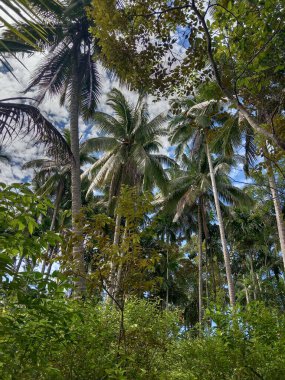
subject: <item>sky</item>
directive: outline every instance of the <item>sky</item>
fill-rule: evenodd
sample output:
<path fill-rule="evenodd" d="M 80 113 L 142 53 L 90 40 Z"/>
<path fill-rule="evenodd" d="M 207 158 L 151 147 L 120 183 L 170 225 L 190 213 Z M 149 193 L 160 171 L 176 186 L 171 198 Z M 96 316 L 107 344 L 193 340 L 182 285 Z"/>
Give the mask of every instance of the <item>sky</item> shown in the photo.
<path fill-rule="evenodd" d="M 30 181 L 32 174 L 32 170 L 23 170 L 22 165 L 26 162 L 36 158 L 41 158 L 45 157 L 45 152 L 40 146 L 33 146 L 32 142 L 27 139 L 18 139 L 11 141 L 7 141 L 2 144 L 2 154 L 8 155 L 11 159 L 10 164 L 6 161 L 1 161 L 0 166 L 0 182 L 8 183 Z M 35 95 L 34 91 L 26 94 L 21 93 L 27 86 L 35 69 L 44 57 L 43 53 L 36 53 L 31 56 L 20 57 L 19 61 L 15 59 L 10 59 L 9 62 L 13 69 L 13 75 L 0 68 L 0 99 L 25 96 L 33 98 Z M 68 127 L 68 109 L 59 105 L 59 97 L 52 97 L 47 96 L 39 107 L 44 116 L 54 124 L 59 130 Z M 98 107 L 99 111 L 110 112 L 110 108 L 106 104 L 107 94 L 113 87 L 118 88 L 122 91 L 129 101 L 134 103 L 137 99 L 137 94 L 129 91 L 124 87 L 120 86 L 117 80 L 111 80 L 103 68 L 99 67 L 99 71 L 101 76 L 101 86 L 102 90 Z M 161 100 L 155 103 L 154 98 L 149 97 L 148 100 L 150 116 L 153 117 L 160 113 L 168 111 L 168 104 L 167 100 Z M 96 125 L 87 124 L 80 120 L 80 135 L 81 139 L 93 137 L 97 135 Z M 161 153 L 166 154 L 169 149 L 167 138 L 162 138 L 161 142 L 163 147 Z"/>
<path fill-rule="evenodd" d="M 18 139 L 2 144 L 2 152 L 8 155 L 11 159 L 10 163 L 3 161 L 0 162 L 0 182 L 10 183 L 19 182 L 29 182 L 33 174 L 33 169 L 23 170 L 22 165 L 26 162 L 36 158 L 41 158 L 45 157 L 45 153 L 41 146 L 34 146 L 32 142 L 27 139 Z M 34 97 L 35 93 L 31 92 L 25 95 L 22 92 L 27 86 L 31 78 L 33 71 L 44 57 L 42 53 L 36 53 L 29 57 L 21 57 L 19 61 L 12 59 L 9 61 L 13 69 L 13 75 L 0 69 L 0 99 L 22 96 Z M 59 130 L 68 127 L 68 109 L 59 105 L 59 98 L 47 96 L 39 107 L 42 112 Z M 118 88 L 123 92 L 130 102 L 135 102 L 137 99 L 137 94 L 129 91 L 124 87 L 120 86 L 119 82 L 111 79 L 103 69 L 99 66 L 99 71 L 101 75 L 101 84 L 102 90 L 98 109 L 105 112 L 111 112 L 110 108 L 106 104 L 107 94 L 113 87 Z M 169 108 L 167 99 L 156 102 L 153 97 L 149 97 L 148 100 L 150 115 L 153 117 L 162 112 L 167 112 Z M 97 135 L 96 125 L 91 124 L 87 124 L 80 120 L 80 133 L 81 139 L 93 137 Z M 242 172 L 242 164 L 240 164 L 229 173 L 236 186 L 243 187 L 246 181 Z M 174 147 L 170 147 L 166 136 L 161 139 L 162 147 L 161 153 L 172 156 Z"/>
<path fill-rule="evenodd" d="M 31 180 L 33 173 L 32 169 L 26 170 L 21 169 L 24 163 L 36 158 L 41 158 L 45 157 L 45 153 L 42 147 L 33 145 L 28 136 L 25 140 L 19 138 L 2 144 L 0 139 L 1 153 L 10 156 L 10 162 L 5 161 L 0 161 L 0 182 L 10 183 L 17 182 L 26 182 Z M 24 95 L 22 92 L 27 86 L 35 69 L 44 57 L 44 53 L 36 53 L 30 56 L 20 56 L 19 60 L 13 59 L 8 59 L 13 69 L 13 75 L 0 68 L 0 99 L 22 96 L 34 97 L 35 93 L 31 92 Z M 67 108 L 59 105 L 59 97 L 53 96 L 52 98 L 47 96 L 39 107 L 44 116 L 54 124 L 59 130 L 69 126 Z M 119 88 L 131 102 L 135 102 L 137 98 L 137 94 L 129 91 L 124 87 L 120 86 L 118 81 L 112 80 L 100 66 L 101 86 L 102 90 L 98 109 L 105 112 L 111 112 L 110 108 L 106 105 L 107 94 L 113 88 Z M 153 117 L 162 112 L 167 112 L 169 108 L 167 99 L 154 102 L 154 97 L 148 97 L 150 116 Z M 87 124 L 80 120 L 80 136 L 83 140 L 97 135 L 96 125 Z M 245 179 L 242 173 L 242 165 L 240 164 L 231 171 L 231 178 L 235 181 L 235 185 L 239 187 L 243 187 Z M 170 147 L 166 137 L 161 137 L 162 148 L 161 153 L 173 156 L 173 147 Z M 183 54 L 185 47 L 185 38 L 177 43 L 177 54 Z M 183 30 L 178 31 L 178 35 L 183 36 Z"/>

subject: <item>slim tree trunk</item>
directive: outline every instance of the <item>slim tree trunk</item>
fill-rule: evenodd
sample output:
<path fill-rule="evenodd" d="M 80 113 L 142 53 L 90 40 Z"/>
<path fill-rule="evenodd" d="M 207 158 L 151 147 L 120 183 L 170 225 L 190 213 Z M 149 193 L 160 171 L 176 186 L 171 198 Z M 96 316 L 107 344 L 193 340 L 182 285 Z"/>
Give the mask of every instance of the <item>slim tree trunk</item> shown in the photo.
<path fill-rule="evenodd" d="M 64 188 L 64 183 L 61 179 L 58 185 L 56 197 L 55 201 L 54 210 L 50 227 L 50 231 L 53 231 L 55 227 L 56 219 L 57 216 L 59 211 L 61 199 L 62 199 Z"/>
<path fill-rule="evenodd" d="M 285 267 L 285 226 L 282 211 L 280 200 L 278 192 L 275 178 L 271 163 L 267 160 L 267 170 L 270 189 L 273 201 L 277 226 L 280 245 L 281 250 L 282 254 L 284 269 Z"/>
<path fill-rule="evenodd" d="M 210 238 L 209 231 L 207 224 L 206 216 L 205 203 L 203 198 L 201 198 L 201 211 L 203 230 L 205 238 L 205 251 L 207 264 L 207 272 L 209 276 L 209 281 L 208 278 L 206 282 L 207 288 L 206 287 L 207 307 L 209 303 L 209 295 L 208 280 L 210 284 L 212 279 L 212 282 L 214 298 L 215 302 L 216 300 L 216 282 L 214 266 L 213 257 Z M 210 270 L 208 270 L 209 265 L 210 266 Z"/>
<path fill-rule="evenodd" d="M 124 256 L 124 253 L 121 249 L 121 252 L 119 252 L 119 256 L 120 260 L 116 276 L 115 286 L 114 291 L 114 297 L 118 297 L 121 287 L 121 282 L 123 269 L 123 265 L 122 260 Z M 125 223 L 124 232 L 122 238 L 123 243 L 127 237 L 128 233 L 128 222 L 126 218 Z M 117 245 L 118 247 L 118 242 Z"/>
<path fill-rule="evenodd" d="M 76 283 L 77 293 L 81 295 L 85 293 L 86 287 L 83 243 L 81 240 L 80 228 L 78 219 L 81 209 L 81 189 L 80 166 L 79 137 L 79 98 L 80 88 L 79 69 L 77 66 L 77 60 L 74 56 L 74 62 L 72 71 L 72 75 L 70 109 L 70 129 L 71 149 L 73 157 L 71 168 L 71 182 L 72 204 L 72 224 L 75 240 L 73 246 L 73 260 L 75 264 L 78 279 Z"/>
<path fill-rule="evenodd" d="M 219 227 L 221 241 L 226 271 L 227 280 L 228 286 L 228 290 L 230 299 L 230 303 L 233 307 L 235 304 L 235 293 L 230 262 L 230 258 L 227 246 L 223 221 L 218 195 L 216 184 L 215 176 L 210 152 L 208 144 L 206 140 L 205 145 L 208 162 L 211 180 L 214 197 L 215 205 Z"/>
<path fill-rule="evenodd" d="M 111 301 L 111 299 L 114 295 L 114 293 L 116 286 L 115 282 L 116 278 L 116 264 L 114 260 L 112 260 L 111 263 L 110 275 L 109 279 L 110 285 L 108 289 L 108 292 L 107 301 Z M 114 249 L 118 250 L 119 246 L 120 235 L 121 217 L 122 216 L 118 213 L 116 216 L 115 227 L 113 243 Z"/>
<path fill-rule="evenodd" d="M 253 261 L 252 252 L 249 252 L 250 268 L 250 272 L 252 283 L 253 293 L 253 297 L 256 302 L 257 299 L 257 293 L 256 278 L 254 270 Z"/>
<path fill-rule="evenodd" d="M 199 199 L 198 212 L 198 301 L 199 321 L 200 325 L 202 323 L 203 313 L 202 292 L 203 294 L 202 265 L 202 256 L 203 252 L 202 245 L 202 227 L 201 206 L 201 202 Z"/>
<path fill-rule="evenodd" d="M 47 267 L 46 275 L 46 279 L 48 279 L 49 275 L 50 277 L 51 270 L 53 263 L 51 259 L 52 259 L 57 250 L 58 250 L 56 246 L 51 250 L 51 251 L 49 259 L 49 263 Z"/>
<path fill-rule="evenodd" d="M 169 307 L 169 251 L 167 247 L 166 256 L 166 309 L 170 308 Z"/>
<path fill-rule="evenodd" d="M 249 304 L 250 303 L 250 299 L 248 290 L 246 285 L 245 284 L 245 277 L 243 274 L 244 285 L 243 283 L 245 292 L 246 300 L 246 304 Z"/>
<path fill-rule="evenodd" d="M 53 231 L 55 227 L 56 219 L 57 215 L 58 215 L 60 203 L 62 198 L 64 188 L 64 184 L 63 181 L 60 181 L 58 185 L 57 190 L 55 202 L 52 219 L 50 227 L 50 231 Z M 45 260 L 44 260 L 41 273 L 44 274 L 46 266 L 47 261 L 51 258 L 53 252 L 53 248 L 51 251 L 50 246 L 49 244 L 48 246 L 47 253 L 48 256 L 47 260 Z"/>

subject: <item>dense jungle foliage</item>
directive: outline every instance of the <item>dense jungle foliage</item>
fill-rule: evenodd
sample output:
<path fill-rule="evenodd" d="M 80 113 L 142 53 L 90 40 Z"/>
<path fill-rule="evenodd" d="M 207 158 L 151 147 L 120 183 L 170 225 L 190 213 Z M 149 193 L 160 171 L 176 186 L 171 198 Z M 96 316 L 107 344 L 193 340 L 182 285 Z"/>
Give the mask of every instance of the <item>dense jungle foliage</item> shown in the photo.
<path fill-rule="evenodd" d="M 1 175 L 0 192 L 0 378 L 4 380 L 62 379 L 173 380 L 281 380 L 285 378 L 285 200 L 284 67 L 285 7 L 280 0 L 203 1 L 125 0 L 3 0 L 0 6 L 0 71 L 13 78 L 13 65 L 38 54 L 41 58 L 22 94 L 0 100 L 0 161 L 3 167 L 14 163 L 8 148 L 16 140 L 28 138 L 41 154 L 23 163 L 23 179 L 11 184 Z M 48 95 L 69 113 L 68 125 L 54 125 L 41 107 Z M 109 92 L 103 94 L 104 83 L 107 79 L 111 84 Z M 149 107 L 152 100 L 159 101 L 157 108 Z"/>

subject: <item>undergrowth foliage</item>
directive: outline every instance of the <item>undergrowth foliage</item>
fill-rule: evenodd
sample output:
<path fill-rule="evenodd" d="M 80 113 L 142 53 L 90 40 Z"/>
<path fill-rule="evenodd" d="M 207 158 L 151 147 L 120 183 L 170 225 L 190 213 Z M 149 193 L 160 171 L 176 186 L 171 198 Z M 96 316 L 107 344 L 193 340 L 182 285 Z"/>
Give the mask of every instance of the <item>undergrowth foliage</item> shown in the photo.
<path fill-rule="evenodd" d="M 90 267 L 86 275 L 88 279 L 90 296 L 85 301 L 66 297 L 72 287 L 71 272 L 64 269 L 64 243 L 57 233 L 44 230 L 44 220 L 51 205 L 49 201 L 36 195 L 25 185 L 1 186 L 1 207 L 0 211 L 1 231 L 1 258 L 0 371 L 1 379 L 108 379 L 132 380 L 137 379 L 218 379 L 262 379 L 279 380 L 285 376 L 285 316 L 273 307 L 269 308 L 261 302 L 251 302 L 246 307 L 236 306 L 235 310 L 217 306 L 209 306 L 205 314 L 206 325 L 203 331 L 187 327 L 181 310 L 172 307 L 168 309 L 162 308 L 161 300 L 151 296 L 157 284 L 148 279 L 149 272 L 155 269 L 160 254 L 153 249 L 142 248 L 141 243 L 152 232 L 152 225 L 147 225 L 142 230 L 143 216 L 151 211 L 151 198 L 149 194 L 139 195 L 135 189 L 124 187 L 117 207 L 126 221 L 122 228 L 126 239 L 118 251 L 114 251 L 108 234 L 114 226 L 110 218 L 103 214 L 87 219 L 82 230 L 87 248 L 96 247 L 95 252 L 91 250 Z M 63 260 L 58 254 L 57 260 L 62 260 L 62 270 L 54 271 L 51 276 L 44 276 L 37 267 L 42 257 L 42 247 L 59 244 L 62 249 Z M 105 293 L 104 281 L 108 281 L 110 269 L 109 264 L 111 259 L 125 268 L 116 297 L 111 303 L 104 301 Z M 14 259 L 22 255 L 21 270 Z M 42 224 L 35 223 L 41 217 Z"/>
<path fill-rule="evenodd" d="M 0 100 L 0 163 L 14 167 L 20 163 L 17 157 L 21 137 L 37 145 L 37 157 L 21 166 L 31 171 L 22 180 L 31 177 L 31 184 L 0 184 L 0 380 L 285 380 L 285 128 L 284 64 L 285 16 L 284 0 L 171 0 L 1 0 L 0 5 L 0 63 L 1 81 L 8 72 L 9 92 L 21 90 L 36 98 L 16 97 Z M 13 89 L 17 73 L 11 66 L 18 61 L 24 69 L 27 62 L 22 56 L 41 53 L 41 61 L 31 76 L 28 88 L 22 79 Z M 66 109 L 58 115 L 56 108 L 45 114 L 37 107 L 48 95 Z M 18 138 L 15 152 L 7 146 Z M 109 88 L 115 78 L 118 88 Z M 45 156 L 39 157 L 41 148 L 45 148 Z M 8 175 L 0 166 L 0 175 Z"/>
<path fill-rule="evenodd" d="M 119 344 L 120 326 L 120 311 L 116 307 L 90 301 L 84 303 L 63 299 L 46 299 L 39 303 L 27 306 L 15 305 L 4 308 L 1 313 L 1 362 L 0 373 L 2 379 L 20 378 L 25 379 L 131 379 L 237 379 L 282 379 L 285 374 L 284 362 L 285 356 L 284 339 L 285 318 L 276 311 L 267 309 L 263 304 L 252 304 L 245 310 L 237 310 L 233 312 L 217 311 L 210 315 L 216 326 L 211 328 L 201 337 L 195 337 L 181 329 L 178 312 L 174 311 L 161 311 L 157 303 L 144 300 L 130 299 L 125 304 L 125 344 Z"/>

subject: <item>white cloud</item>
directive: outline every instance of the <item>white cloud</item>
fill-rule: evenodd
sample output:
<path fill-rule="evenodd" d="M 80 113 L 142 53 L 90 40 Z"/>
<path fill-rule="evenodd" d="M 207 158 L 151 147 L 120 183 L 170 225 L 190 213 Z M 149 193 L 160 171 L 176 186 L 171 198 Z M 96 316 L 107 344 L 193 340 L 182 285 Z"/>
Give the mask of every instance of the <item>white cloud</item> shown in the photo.
<path fill-rule="evenodd" d="M 26 96 L 31 98 L 35 97 L 36 93 L 32 91 L 27 94 L 22 93 L 27 86 L 35 69 L 44 57 L 42 53 L 37 53 L 29 57 L 20 57 L 19 60 L 11 59 L 9 61 L 13 69 L 14 76 L 10 73 L 0 72 L 0 99 Z M 10 155 L 12 159 L 12 163 L 1 162 L 0 180 L 8 183 L 21 181 L 32 175 L 32 170 L 29 171 L 21 169 L 22 164 L 37 157 L 42 157 L 45 155 L 43 150 L 39 146 L 35 147 L 26 139 L 22 139 L 9 142 L 3 146 L 4 153 Z M 39 107 L 42 112 L 50 121 L 58 126 L 63 127 L 68 126 L 68 109 L 59 105 L 59 96 L 51 97 L 47 96 Z M 107 94 L 113 87 L 120 88 L 129 101 L 135 103 L 137 99 L 137 95 L 130 91 L 125 87 L 120 85 L 118 80 L 112 79 L 112 81 L 102 67 L 99 67 L 99 72 L 101 79 L 101 90 L 100 103 L 97 107 L 104 112 L 111 112 L 110 107 L 106 104 Z M 150 116 L 153 117 L 162 112 L 167 112 L 168 108 L 168 103 L 165 99 L 154 103 L 154 98 L 150 96 L 147 100 L 149 105 Z M 89 138 L 97 135 L 96 126 L 92 127 L 92 123 L 86 124 L 81 118 L 79 124 L 80 135 L 83 139 L 87 137 L 87 130 Z M 167 154 L 168 143 L 167 139 L 163 137 L 162 142 L 163 148 L 161 153 Z"/>

